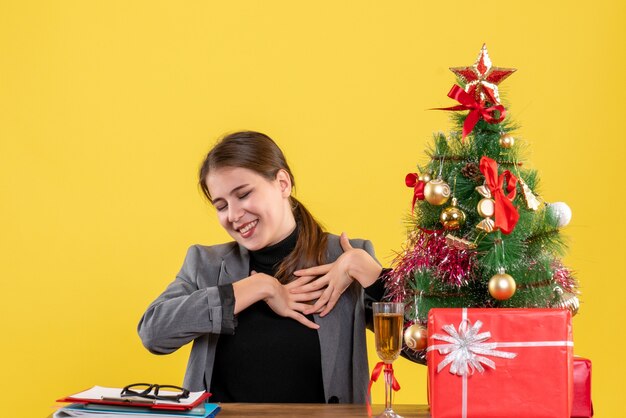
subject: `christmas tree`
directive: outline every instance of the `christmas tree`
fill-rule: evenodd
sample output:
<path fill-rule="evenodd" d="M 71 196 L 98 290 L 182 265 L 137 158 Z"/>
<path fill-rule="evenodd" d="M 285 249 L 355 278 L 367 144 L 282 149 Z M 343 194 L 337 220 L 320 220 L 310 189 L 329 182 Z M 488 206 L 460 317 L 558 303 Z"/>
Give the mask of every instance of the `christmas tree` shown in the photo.
<path fill-rule="evenodd" d="M 386 282 L 389 299 L 406 303 L 405 355 L 418 362 L 425 363 L 426 333 L 425 325 L 430 307 L 552 307 L 569 308 L 575 315 L 579 306 L 577 281 L 570 270 L 560 262 L 567 248 L 560 230 L 570 222 L 572 212 L 565 203 L 547 203 L 539 196 L 539 174 L 523 164 L 524 143 L 513 134 L 517 128 L 500 100 L 498 85 L 516 70 L 493 67 L 484 44 L 473 66 L 450 68 L 459 81 L 448 94 L 458 105 L 437 110 L 452 111 L 453 128 L 449 134 L 436 133 L 427 152 L 428 160 L 424 165 L 418 165 L 418 173 L 408 173 L 405 184 L 413 189 L 412 211 L 408 221 L 408 240 L 394 261 Z"/>

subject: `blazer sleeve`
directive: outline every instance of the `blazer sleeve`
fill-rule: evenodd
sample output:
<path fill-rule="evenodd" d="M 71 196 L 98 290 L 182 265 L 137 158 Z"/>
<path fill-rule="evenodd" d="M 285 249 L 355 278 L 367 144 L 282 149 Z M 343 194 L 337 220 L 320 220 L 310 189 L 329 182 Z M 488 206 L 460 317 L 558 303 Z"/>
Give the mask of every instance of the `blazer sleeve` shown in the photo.
<path fill-rule="evenodd" d="M 203 274 L 215 275 L 215 284 L 220 271 L 220 265 L 207 266 L 206 262 L 202 264 L 201 249 L 197 246 L 191 246 L 188 251 L 181 269 L 176 278 L 156 300 L 152 302 L 143 315 L 138 325 L 138 333 L 144 346 L 151 352 L 157 354 L 167 354 L 175 351 L 199 336 L 209 333 L 234 333 L 235 324 L 234 311 L 234 299 L 232 284 L 199 288 L 198 283 L 198 271 L 202 266 Z"/>

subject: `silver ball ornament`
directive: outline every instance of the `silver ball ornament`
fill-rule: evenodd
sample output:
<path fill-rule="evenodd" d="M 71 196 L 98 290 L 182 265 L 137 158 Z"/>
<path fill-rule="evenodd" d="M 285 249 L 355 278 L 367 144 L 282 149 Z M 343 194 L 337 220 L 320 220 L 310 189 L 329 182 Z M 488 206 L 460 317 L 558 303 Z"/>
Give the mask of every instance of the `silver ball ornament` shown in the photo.
<path fill-rule="evenodd" d="M 562 202 L 549 203 L 547 209 L 549 213 L 553 216 L 556 221 L 559 228 L 562 228 L 566 226 L 570 223 L 572 216 L 572 212 L 570 208 L 566 203 Z"/>

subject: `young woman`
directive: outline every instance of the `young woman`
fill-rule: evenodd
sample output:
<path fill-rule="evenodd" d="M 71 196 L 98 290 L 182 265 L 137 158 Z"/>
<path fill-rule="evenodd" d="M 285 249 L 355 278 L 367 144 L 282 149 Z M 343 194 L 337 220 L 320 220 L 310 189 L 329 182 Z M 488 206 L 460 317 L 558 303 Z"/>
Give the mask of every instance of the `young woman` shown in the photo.
<path fill-rule="evenodd" d="M 215 246 L 191 246 L 178 276 L 148 308 L 137 327 L 144 346 L 157 355 L 171 353 L 189 342 L 194 341 L 183 385 L 192 391 L 207 390 L 212 393 L 211 401 L 234 402 L 365 403 L 368 378 L 365 332 L 366 324 L 371 324 L 371 313 L 366 321 L 366 304 L 382 297 L 381 267 L 375 259 L 370 241 L 353 240 L 325 233 L 305 207 L 292 196 L 294 178 L 282 152 L 268 136 L 257 132 L 238 132 L 222 138 L 206 156 L 199 173 L 199 184 L 204 194 L 216 209 L 218 221 L 235 241 Z"/>

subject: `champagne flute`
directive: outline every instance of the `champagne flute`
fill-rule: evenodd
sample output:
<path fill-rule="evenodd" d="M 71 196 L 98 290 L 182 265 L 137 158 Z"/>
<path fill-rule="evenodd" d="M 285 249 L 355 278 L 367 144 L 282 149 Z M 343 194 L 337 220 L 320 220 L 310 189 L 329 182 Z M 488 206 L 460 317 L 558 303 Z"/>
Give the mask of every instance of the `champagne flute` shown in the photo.
<path fill-rule="evenodd" d="M 404 311 L 404 307 L 403 303 L 382 302 L 374 303 L 373 304 L 375 340 L 378 357 L 385 363 L 384 375 L 385 379 L 385 409 L 377 418 L 403 418 L 392 410 L 392 400 L 393 392 L 392 388 L 393 376 L 393 371 L 390 365 L 396 360 L 400 353 L 402 346 L 402 338 Z"/>

